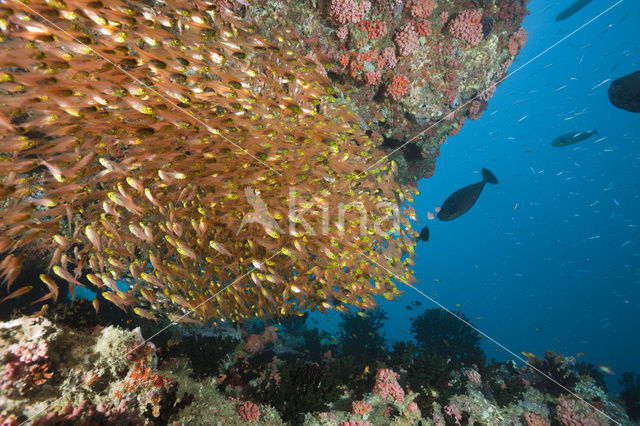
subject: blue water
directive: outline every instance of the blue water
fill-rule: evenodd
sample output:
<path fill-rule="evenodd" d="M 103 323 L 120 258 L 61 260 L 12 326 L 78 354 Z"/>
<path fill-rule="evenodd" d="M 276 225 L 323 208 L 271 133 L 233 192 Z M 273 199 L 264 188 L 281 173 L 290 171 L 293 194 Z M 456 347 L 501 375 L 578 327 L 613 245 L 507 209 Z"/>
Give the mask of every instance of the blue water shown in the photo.
<path fill-rule="evenodd" d="M 582 361 L 608 365 L 618 372 L 639 371 L 640 341 L 637 330 L 640 323 L 640 191 L 640 115 L 614 108 L 607 99 L 608 82 L 596 87 L 606 79 L 614 79 L 640 69 L 640 1 L 626 0 L 518 71 L 514 71 L 616 2 L 594 1 L 566 21 L 555 22 L 555 17 L 568 3 L 533 0 L 529 5 L 532 14 L 523 21 L 530 39 L 510 69 L 510 76 L 499 86 L 486 111 L 478 121 L 467 121 L 462 130 L 443 145 L 433 178 L 420 180 L 416 208 L 421 224 L 430 226 L 430 242 L 418 244 L 416 274 L 419 288 L 449 309 L 463 311 L 477 327 L 518 355 L 523 351 L 542 355 L 547 349 L 574 356 L 583 351 Z M 451 222 L 429 221 L 426 216 L 458 188 L 479 181 L 481 167 L 487 167 L 499 178 L 499 185 L 487 185 L 475 206 L 466 214 Z M 386 330 L 387 339 L 409 340 L 409 318 L 436 305 L 409 288 L 399 303 L 383 303 L 390 317 Z M 549 142 L 565 132 L 595 129 L 600 135 L 567 147 L 552 147 Z M 486 339 L 482 345 L 489 359 L 507 360 L 514 357 Z M 424 305 L 413 312 L 404 308 L 411 300 L 420 300 Z M 615 375 L 607 383 L 615 385 Z"/>

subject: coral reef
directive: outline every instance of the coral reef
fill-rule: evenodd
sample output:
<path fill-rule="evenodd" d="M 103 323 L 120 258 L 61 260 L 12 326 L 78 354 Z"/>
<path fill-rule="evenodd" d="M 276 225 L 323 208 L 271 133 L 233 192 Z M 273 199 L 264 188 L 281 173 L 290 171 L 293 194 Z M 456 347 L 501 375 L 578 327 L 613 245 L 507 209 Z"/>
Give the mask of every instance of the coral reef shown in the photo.
<path fill-rule="evenodd" d="M 37 425 L 71 424 L 116 424 L 131 425 L 146 424 L 170 424 L 174 421 L 184 422 L 195 417 L 205 422 L 213 422 L 222 414 L 238 424 L 241 420 L 236 402 L 217 392 L 215 382 L 208 378 L 203 381 L 193 377 L 193 371 L 177 360 L 158 366 L 155 345 L 141 345 L 140 332 L 123 330 L 115 327 L 97 327 L 92 330 L 76 330 L 61 324 L 54 324 L 44 318 L 33 319 L 23 318 L 0 324 L 0 347 L 11 346 L 18 340 L 28 347 L 46 348 L 52 376 L 43 384 L 36 386 L 23 395 L 11 389 L 0 389 L 0 418 L 11 419 L 21 423 L 30 418 Z M 263 419 L 271 424 L 281 424 L 280 418 L 270 407 L 261 408 Z M 0 366 L 2 370 L 12 363 L 3 357 Z M 218 414 L 211 412 L 211 407 L 216 407 Z M 112 401 L 119 401 L 116 407 Z"/>
<path fill-rule="evenodd" d="M 561 396 L 558 404 L 556 408 L 556 418 L 565 426 L 595 426 L 609 423 L 605 417 L 584 403 L 572 397 L 565 396 Z"/>
<path fill-rule="evenodd" d="M 233 339 L 234 346 L 226 356 L 212 361 L 216 366 L 196 374 L 189 364 L 194 353 L 202 350 L 194 345 L 185 347 L 181 358 L 166 357 L 159 363 L 157 346 L 145 341 L 140 329 L 126 330 L 115 327 L 75 328 L 40 317 L 18 319 L 0 324 L 0 348 L 18 344 L 29 349 L 20 351 L 27 363 L 47 360 L 52 377 L 23 394 L 12 389 L 0 388 L 0 424 L 13 425 L 27 421 L 39 425 L 68 424 L 241 424 L 245 422 L 274 425 L 289 424 L 321 425 L 436 424 L 486 424 L 543 425 L 607 424 L 606 416 L 625 426 L 632 424 L 619 404 L 588 375 L 582 375 L 570 390 L 577 396 L 564 394 L 557 397 L 532 385 L 530 368 L 495 362 L 483 370 L 459 367 L 441 356 L 404 342 L 394 345 L 393 353 L 382 351 L 365 366 L 351 355 L 342 355 L 341 345 L 317 332 L 305 331 L 304 321 L 289 321 L 288 329 L 298 333 L 289 337 L 283 327 L 246 325 L 242 328 L 243 340 Z M 321 336 L 311 347 L 324 352 L 319 361 L 311 361 L 310 348 L 296 338 L 306 334 Z M 223 327 L 219 332 L 198 328 L 201 338 L 230 339 L 237 332 Z M 252 334 L 272 341 L 253 354 L 248 351 L 246 342 Z M 0 359 L 0 369 L 4 369 L 16 359 L 4 357 Z M 496 391 L 502 385 L 511 392 L 508 398 Z M 513 380 L 519 380 L 525 390 L 514 387 Z M 296 343 L 296 350 L 286 346 L 291 343 Z M 157 343 L 163 347 L 169 343 L 161 340 Z"/>
<path fill-rule="evenodd" d="M 513 60 L 526 41 L 526 33 L 520 28 L 527 13 L 526 0 L 499 0 L 491 2 L 435 2 L 431 0 L 391 0 L 363 1 L 354 0 L 300 1 L 257 0 L 245 9 L 246 17 L 263 34 L 269 34 L 279 28 L 291 28 L 309 58 L 317 60 L 326 58 L 329 66 L 327 77 L 344 90 L 336 99 L 363 118 L 373 139 L 399 164 L 399 180 L 413 184 L 419 178 L 433 174 L 440 144 L 458 131 L 467 115 L 476 119 L 486 107 L 487 99 L 480 99 L 487 90 L 501 82 Z M 403 75 L 408 83 L 403 90 L 389 90 L 395 75 Z M 474 98 L 481 100 L 483 107 L 471 114 L 467 112 Z M 398 55 L 390 61 L 390 50 Z"/>

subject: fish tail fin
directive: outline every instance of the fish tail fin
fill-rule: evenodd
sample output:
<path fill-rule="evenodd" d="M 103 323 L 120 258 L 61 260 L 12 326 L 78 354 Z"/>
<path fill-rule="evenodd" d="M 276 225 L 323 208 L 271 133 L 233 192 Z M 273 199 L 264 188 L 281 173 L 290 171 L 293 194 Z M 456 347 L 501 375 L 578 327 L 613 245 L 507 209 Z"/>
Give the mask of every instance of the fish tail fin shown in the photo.
<path fill-rule="evenodd" d="M 594 134 L 599 136 L 599 134 L 596 128 L 595 130 L 594 128 L 593 132 Z"/>
<path fill-rule="evenodd" d="M 483 168 L 482 171 L 482 175 L 483 181 L 493 184 L 497 184 L 498 182 L 497 178 L 495 176 L 492 172 L 485 168 Z"/>

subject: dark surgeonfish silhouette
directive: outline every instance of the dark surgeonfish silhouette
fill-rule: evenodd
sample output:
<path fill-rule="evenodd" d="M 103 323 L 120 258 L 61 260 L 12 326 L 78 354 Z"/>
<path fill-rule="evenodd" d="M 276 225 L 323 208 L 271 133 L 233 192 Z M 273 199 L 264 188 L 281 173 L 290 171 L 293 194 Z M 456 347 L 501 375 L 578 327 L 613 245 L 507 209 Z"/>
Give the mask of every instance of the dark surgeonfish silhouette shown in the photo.
<path fill-rule="evenodd" d="M 595 129 L 591 131 L 580 131 L 570 132 L 562 135 L 554 139 L 551 143 L 552 146 L 558 147 L 571 145 L 587 139 L 593 135 L 599 133 Z"/>
<path fill-rule="evenodd" d="M 557 21 L 561 21 L 567 19 L 587 5 L 592 1 L 590 0 L 577 0 L 557 15 L 555 19 Z"/>
<path fill-rule="evenodd" d="M 416 238 L 416 242 L 420 241 L 420 240 L 424 241 L 428 241 L 429 239 L 429 228 L 426 226 L 424 226 L 420 233 L 420 235 Z"/>
<path fill-rule="evenodd" d="M 640 113 L 640 70 L 619 78 L 613 81 L 610 86 L 608 92 L 610 102 L 617 107 L 631 112 Z"/>
<path fill-rule="evenodd" d="M 445 200 L 438 215 L 439 220 L 448 221 L 455 219 L 469 210 L 474 204 L 476 202 L 486 183 L 497 184 L 498 181 L 494 174 L 484 167 L 482 170 L 482 179 L 481 181 L 465 187 L 455 192 Z"/>

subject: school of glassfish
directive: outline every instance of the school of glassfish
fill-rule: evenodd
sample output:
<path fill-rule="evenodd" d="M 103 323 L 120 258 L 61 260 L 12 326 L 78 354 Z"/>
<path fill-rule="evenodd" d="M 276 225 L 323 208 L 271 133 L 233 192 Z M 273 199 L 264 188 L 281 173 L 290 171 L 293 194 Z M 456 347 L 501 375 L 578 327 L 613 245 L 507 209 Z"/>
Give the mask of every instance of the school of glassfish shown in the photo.
<path fill-rule="evenodd" d="M 51 252 L 48 272 L 39 277 L 50 292 L 41 300 L 58 299 L 56 278 L 68 282 L 72 297 L 76 287 L 91 283 L 114 305 L 152 320 L 164 315 L 173 321 L 190 322 L 211 318 L 222 321 L 301 313 L 305 309 L 372 308 L 375 294 L 390 299 L 399 294 L 392 276 L 412 282 L 413 249 L 416 236 L 407 218 L 414 217 L 411 192 L 394 181 L 397 170 L 392 162 L 375 163 L 384 156 L 360 128 L 356 117 L 336 101 L 337 94 L 315 61 L 298 56 L 295 39 L 285 31 L 268 40 L 211 0 L 173 1 L 152 8 L 141 3 L 66 1 L 0 2 L 0 108 L 0 254 L 0 275 L 9 289 L 19 275 L 27 252 L 35 247 Z M 386 219 L 403 203 L 403 211 L 395 221 Z M 7 297 L 16 297 L 30 290 L 25 286 Z M 256 212 L 256 195 L 267 205 Z M 116 283 L 125 281 L 131 288 L 122 291 Z M 312 232 L 328 222 L 324 233 Z"/>

